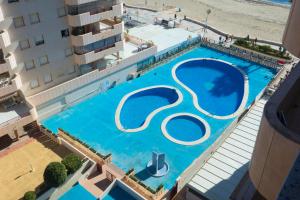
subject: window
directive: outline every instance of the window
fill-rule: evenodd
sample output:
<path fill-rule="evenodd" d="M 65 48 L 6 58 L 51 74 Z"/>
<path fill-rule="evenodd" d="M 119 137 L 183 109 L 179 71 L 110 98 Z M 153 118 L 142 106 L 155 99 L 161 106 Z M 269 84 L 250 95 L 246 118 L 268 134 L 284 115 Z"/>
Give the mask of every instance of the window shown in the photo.
<path fill-rule="evenodd" d="M 76 70 L 76 66 L 78 65 L 74 65 L 69 67 L 68 68 L 67 74 L 68 73 L 69 74 L 73 74 Z"/>
<path fill-rule="evenodd" d="M 69 29 L 63 29 L 65 30 L 61 30 L 61 35 L 64 39 L 64 37 L 69 37 Z"/>
<path fill-rule="evenodd" d="M 8 3 L 12 3 L 19 2 L 19 0 L 8 0 Z"/>
<path fill-rule="evenodd" d="M 73 49 L 71 48 L 67 48 L 69 49 L 65 49 L 65 56 L 68 57 L 72 55 L 73 55 Z"/>
<path fill-rule="evenodd" d="M 48 58 L 48 56 L 46 55 L 44 56 L 43 56 L 39 58 L 39 62 L 41 66 L 44 65 L 48 64 L 49 63 Z"/>
<path fill-rule="evenodd" d="M 30 61 L 25 62 L 25 66 L 26 70 L 29 70 L 35 68 L 34 60 L 30 60 Z"/>
<path fill-rule="evenodd" d="M 31 89 L 33 89 L 39 87 L 39 85 L 38 80 L 34 79 L 36 80 L 32 80 L 30 81 L 30 85 Z"/>
<path fill-rule="evenodd" d="M 45 43 L 44 40 L 44 39 L 43 35 L 39 35 L 41 36 L 37 36 L 33 39 L 35 39 L 35 45 L 37 46 L 41 45 Z"/>
<path fill-rule="evenodd" d="M 39 13 L 31 13 L 29 16 L 30 22 L 31 24 L 35 24 L 40 22 Z"/>
<path fill-rule="evenodd" d="M 30 44 L 28 39 L 22 41 L 20 41 L 19 44 L 20 49 L 22 50 L 30 48 Z"/>
<path fill-rule="evenodd" d="M 17 28 L 25 26 L 25 25 L 24 21 L 23 16 L 21 16 L 13 18 L 13 20 L 15 28 Z"/>
<path fill-rule="evenodd" d="M 44 77 L 44 83 L 46 84 L 52 82 L 52 77 L 50 73 L 49 74 L 45 74 Z"/>
<path fill-rule="evenodd" d="M 58 17 L 62 17 L 66 16 L 67 12 L 66 11 L 66 7 L 62 7 L 57 9 Z"/>

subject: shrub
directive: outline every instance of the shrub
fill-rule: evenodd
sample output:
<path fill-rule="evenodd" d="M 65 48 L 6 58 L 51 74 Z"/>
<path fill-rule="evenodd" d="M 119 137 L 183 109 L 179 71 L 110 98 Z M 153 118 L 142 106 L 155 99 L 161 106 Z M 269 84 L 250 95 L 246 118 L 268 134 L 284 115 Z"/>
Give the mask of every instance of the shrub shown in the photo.
<path fill-rule="evenodd" d="M 160 191 L 164 186 L 162 185 L 164 184 L 160 184 L 156 189 L 156 192 Z"/>
<path fill-rule="evenodd" d="M 235 41 L 235 44 L 241 46 L 245 47 L 249 47 L 249 42 L 247 40 L 243 39 L 239 39 Z"/>
<path fill-rule="evenodd" d="M 270 47 L 272 46 L 264 45 L 260 45 L 259 48 L 260 51 L 264 53 L 269 53 L 273 51 L 274 50 Z"/>
<path fill-rule="evenodd" d="M 25 193 L 23 199 L 24 200 L 36 200 L 36 193 L 33 191 L 29 191 Z"/>
<path fill-rule="evenodd" d="M 53 163 L 49 163 L 44 172 L 43 177 L 44 177 L 44 181 L 48 187 L 57 187 L 63 184 L 67 177 L 67 171 L 65 167 L 62 163 L 58 162 L 51 162 Z"/>
<path fill-rule="evenodd" d="M 67 156 L 62 160 L 62 164 L 66 167 L 67 171 L 68 174 L 72 174 L 78 170 L 82 165 L 82 162 L 79 156 L 75 154 L 71 154 Z"/>

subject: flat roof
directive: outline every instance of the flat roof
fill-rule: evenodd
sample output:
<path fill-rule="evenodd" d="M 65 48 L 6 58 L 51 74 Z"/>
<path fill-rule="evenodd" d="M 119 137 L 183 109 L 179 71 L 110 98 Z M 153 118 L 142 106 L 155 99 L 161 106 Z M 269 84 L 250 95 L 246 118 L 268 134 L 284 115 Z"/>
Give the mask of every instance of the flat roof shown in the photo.
<path fill-rule="evenodd" d="M 142 27 L 137 27 L 129 29 L 129 35 L 131 35 L 141 39 L 145 41 L 152 41 L 158 48 L 158 52 L 160 52 L 180 44 L 188 39 L 189 37 L 196 38 L 199 36 L 198 34 L 191 32 L 181 28 L 166 28 L 160 25 L 155 25 L 149 24 L 151 25 L 140 26 Z"/>

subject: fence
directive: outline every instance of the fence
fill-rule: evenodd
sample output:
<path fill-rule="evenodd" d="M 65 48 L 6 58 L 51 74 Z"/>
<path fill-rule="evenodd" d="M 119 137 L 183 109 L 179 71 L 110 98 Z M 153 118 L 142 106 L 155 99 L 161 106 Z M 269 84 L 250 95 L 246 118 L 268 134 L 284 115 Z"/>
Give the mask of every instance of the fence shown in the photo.
<path fill-rule="evenodd" d="M 165 63 L 166 63 L 172 59 L 177 57 L 183 54 L 200 45 L 201 43 L 201 39 L 200 37 L 196 37 L 198 38 L 190 39 L 180 44 L 176 47 L 171 49 L 163 54 L 160 55 L 156 55 L 156 56 L 153 62 L 146 65 L 138 68 L 138 73 L 141 74 L 145 73 L 152 69 Z"/>
<path fill-rule="evenodd" d="M 185 20 L 201 26 L 217 34 L 225 37 L 229 35 L 232 35 L 227 33 L 226 33 L 217 29 L 212 26 L 211 26 L 189 17 L 185 17 Z M 257 42 L 260 43 L 271 45 L 275 46 L 282 47 L 282 44 L 277 42 L 273 41 L 258 39 L 257 38 Z M 233 39 L 242 39 L 246 37 L 237 36 L 233 36 Z"/>
<path fill-rule="evenodd" d="M 212 40 L 203 39 L 201 44 L 206 47 L 214 49 L 225 53 L 231 55 L 244 59 L 251 62 L 257 63 L 264 66 L 272 68 L 278 71 L 282 68 L 282 67 L 283 66 L 278 64 L 279 59 L 276 59 L 266 55 L 252 51 L 244 49 L 234 45 L 229 46 L 231 47 L 226 47 Z"/>

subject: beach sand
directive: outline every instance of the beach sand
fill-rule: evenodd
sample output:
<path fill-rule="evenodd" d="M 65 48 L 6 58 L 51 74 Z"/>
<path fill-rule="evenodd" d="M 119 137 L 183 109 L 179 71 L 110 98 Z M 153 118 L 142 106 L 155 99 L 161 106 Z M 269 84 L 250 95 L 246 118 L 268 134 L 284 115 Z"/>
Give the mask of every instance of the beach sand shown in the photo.
<path fill-rule="evenodd" d="M 209 8 L 212 11 L 208 18 L 208 24 L 218 29 L 231 34 L 244 37 L 249 34 L 251 38 L 256 38 L 274 41 L 281 42 L 286 22 L 288 17 L 289 11 L 288 7 L 255 2 L 256 1 L 236 0 L 166 0 L 162 1 L 154 0 L 124 0 L 125 3 L 138 6 L 145 6 L 145 2 L 147 2 L 147 7 L 159 10 L 163 10 L 163 4 L 167 7 L 174 7 L 181 8 L 183 12 L 179 15 L 186 15 L 188 16 L 204 22 L 206 18 L 206 12 Z"/>

